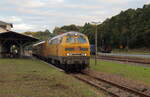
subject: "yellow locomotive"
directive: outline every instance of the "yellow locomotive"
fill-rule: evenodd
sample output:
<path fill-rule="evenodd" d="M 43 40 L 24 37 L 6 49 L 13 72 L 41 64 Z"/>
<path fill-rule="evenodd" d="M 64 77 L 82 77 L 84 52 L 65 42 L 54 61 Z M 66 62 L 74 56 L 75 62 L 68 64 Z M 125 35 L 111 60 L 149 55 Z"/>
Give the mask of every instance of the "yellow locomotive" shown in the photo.
<path fill-rule="evenodd" d="M 66 70 L 66 71 L 75 70 L 81 70 L 87 67 L 88 67 L 89 63 L 90 55 L 90 46 L 89 41 L 86 35 L 83 34 L 78 32 L 66 32 L 66 33 L 59 35 L 45 41 L 38 43 L 33 46 L 33 55 L 34 55 L 52 63 L 53 64 L 55 64 L 60 67 Z"/>

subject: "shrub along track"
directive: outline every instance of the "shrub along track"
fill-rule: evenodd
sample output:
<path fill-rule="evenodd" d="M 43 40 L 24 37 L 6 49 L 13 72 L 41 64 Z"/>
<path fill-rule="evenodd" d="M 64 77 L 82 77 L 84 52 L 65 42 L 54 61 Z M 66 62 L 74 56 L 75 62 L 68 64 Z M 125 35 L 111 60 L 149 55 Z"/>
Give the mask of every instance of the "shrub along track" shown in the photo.
<path fill-rule="evenodd" d="M 102 55 L 98 55 L 97 59 L 98 57 L 98 59 L 111 60 L 117 61 L 128 62 L 134 63 L 145 64 L 150 64 L 150 59 L 146 58 L 141 58 L 129 57 L 115 56 L 108 56 Z"/>
<path fill-rule="evenodd" d="M 91 85 L 108 93 L 114 97 L 150 97 L 150 93 L 145 92 L 149 89 L 145 89 L 142 93 L 142 91 L 138 91 L 137 89 L 132 88 L 128 86 L 127 86 L 114 82 L 113 81 L 102 78 L 99 76 L 94 75 L 93 71 L 92 70 L 92 74 L 90 70 L 86 71 L 88 70 L 83 71 L 81 74 L 73 74 L 71 75 L 78 79 Z"/>

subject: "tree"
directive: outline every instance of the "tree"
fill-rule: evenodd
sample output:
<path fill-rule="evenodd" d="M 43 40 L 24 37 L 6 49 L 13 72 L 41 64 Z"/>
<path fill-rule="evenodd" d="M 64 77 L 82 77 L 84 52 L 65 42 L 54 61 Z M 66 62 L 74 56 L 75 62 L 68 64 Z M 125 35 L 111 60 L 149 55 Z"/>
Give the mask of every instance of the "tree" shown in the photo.
<path fill-rule="evenodd" d="M 43 40 L 47 40 L 49 38 L 53 37 L 55 35 L 52 33 L 47 29 L 45 31 L 31 32 L 24 32 L 24 34 L 29 35 L 30 35 L 39 39 L 42 41 Z"/>

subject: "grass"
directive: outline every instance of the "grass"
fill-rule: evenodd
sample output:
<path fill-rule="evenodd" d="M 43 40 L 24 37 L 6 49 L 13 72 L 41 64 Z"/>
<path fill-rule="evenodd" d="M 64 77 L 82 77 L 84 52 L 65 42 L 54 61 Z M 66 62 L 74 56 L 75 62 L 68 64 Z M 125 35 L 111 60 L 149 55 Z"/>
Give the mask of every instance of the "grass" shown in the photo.
<path fill-rule="evenodd" d="M 124 49 L 115 49 L 111 52 L 116 53 L 120 53 L 133 54 L 141 54 L 150 55 L 150 49 L 142 48 L 144 49 L 128 49 L 130 50 Z"/>
<path fill-rule="evenodd" d="M 140 81 L 147 84 L 150 84 L 150 68 L 148 67 L 138 66 L 127 64 L 125 64 L 117 62 L 108 61 L 98 60 L 98 65 L 94 65 L 94 59 L 93 61 L 93 59 L 91 59 L 91 63 L 89 64 L 93 64 L 93 65 L 90 65 L 92 69 L 103 72 L 108 73 L 114 74 L 128 78 L 134 80 Z"/>
<path fill-rule="evenodd" d="M 0 59 L 0 97 L 101 97 L 99 96 L 104 94 L 99 94 L 95 89 L 88 85 L 84 83 L 79 81 L 72 77 L 55 69 L 40 61 L 35 59 Z"/>

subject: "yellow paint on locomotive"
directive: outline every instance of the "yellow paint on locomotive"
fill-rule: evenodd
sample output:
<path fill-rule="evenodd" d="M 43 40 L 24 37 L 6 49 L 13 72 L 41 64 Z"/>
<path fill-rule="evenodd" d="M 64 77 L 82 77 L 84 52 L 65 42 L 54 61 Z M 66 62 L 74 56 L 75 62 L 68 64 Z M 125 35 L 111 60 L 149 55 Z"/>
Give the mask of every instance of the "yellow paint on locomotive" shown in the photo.
<path fill-rule="evenodd" d="M 43 57 L 47 59 L 53 61 L 51 60 L 59 62 L 63 64 L 75 64 L 76 62 L 80 64 L 84 64 L 88 65 L 89 64 L 90 54 L 90 46 L 88 38 L 84 34 L 78 33 L 77 32 L 73 33 L 69 32 L 70 33 L 67 33 L 60 35 L 57 36 L 52 38 L 53 39 L 49 39 L 44 42 L 36 44 L 36 45 L 33 47 L 39 49 L 36 51 L 34 51 L 35 55 L 37 55 L 41 57 Z M 36 50 L 35 48 L 34 50 Z"/>
<path fill-rule="evenodd" d="M 85 37 L 87 41 L 86 43 L 67 43 L 65 42 L 64 45 L 65 48 L 71 48 L 75 50 L 69 51 L 64 50 L 63 55 L 64 56 L 68 56 L 66 55 L 70 53 L 73 54 L 86 54 L 86 56 L 90 56 L 90 46 L 87 38 L 85 35 Z M 81 50 L 81 48 L 87 48 L 87 50 L 85 51 Z M 67 36 L 66 38 L 65 36 L 65 40 L 66 41 Z"/>
<path fill-rule="evenodd" d="M 86 38 L 87 42 L 85 43 L 66 43 L 66 40 L 67 36 L 63 36 L 62 38 L 61 36 L 61 43 L 52 44 L 48 44 L 48 48 L 46 52 L 47 52 L 49 56 L 70 56 L 66 54 L 72 53 L 70 54 L 85 54 L 86 56 L 90 56 L 90 46 L 88 40 L 88 39 L 85 35 L 84 37 Z M 67 48 L 72 48 L 75 50 L 70 51 L 64 50 Z M 80 50 L 80 48 L 87 48 L 87 50 L 85 51 Z"/>

